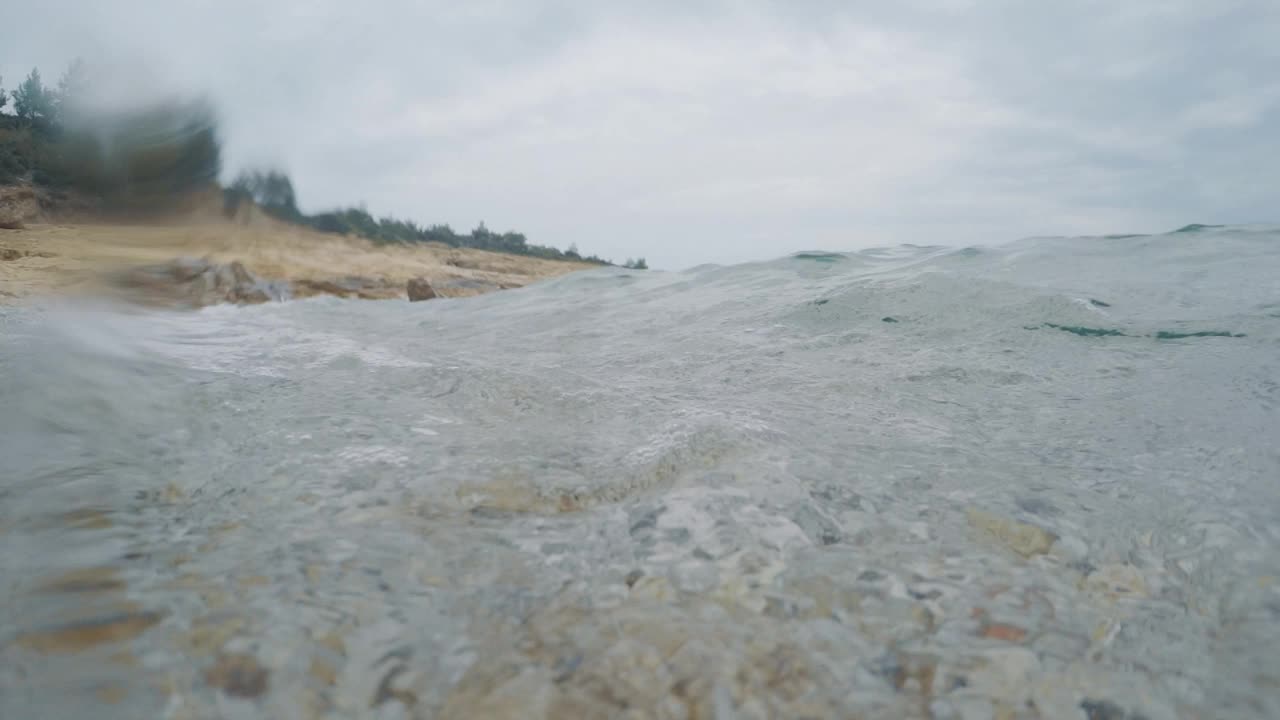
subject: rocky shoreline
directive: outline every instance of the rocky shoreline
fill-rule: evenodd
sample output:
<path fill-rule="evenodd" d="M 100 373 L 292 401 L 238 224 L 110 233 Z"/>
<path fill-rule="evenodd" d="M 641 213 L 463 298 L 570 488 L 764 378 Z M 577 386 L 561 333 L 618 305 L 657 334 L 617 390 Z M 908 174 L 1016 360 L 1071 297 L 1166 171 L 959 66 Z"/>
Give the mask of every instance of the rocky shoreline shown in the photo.
<path fill-rule="evenodd" d="M 358 238 L 323 234 L 263 219 L 247 224 L 217 218 L 195 218 L 162 225 L 32 224 L 0 231 L 0 303 L 45 296 L 81 295 L 104 296 L 152 307 L 195 308 L 218 304 L 249 304 L 324 296 L 369 300 L 400 299 L 419 300 L 470 296 L 523 286 L 544 279 L 593 266 L 438 245 L 377 245 Z"/>
<path fill-rule="evenodd" d="M 401 284 L 382 278 L 348 276 L 331 280 L 299 280 L 294 282 L 264 279 L 251 272 L 239 260 L 220 265 L 205 258 L 179 258 L 165 263 L 138 267 L 109 275 L 110 285 L 128 300 L 143 305 L 180 308 L 196 308 L 220 304 L 246 305 L 328 295 L 344 298 L 375 300 L 407 297 L 412 302 L 444 297 L 427 279 L 418 277 Z M 465 285 L 469 289 L 488 292 L 505 289 L 497 284 L 477 281 Z M 457 282 L 444 284 L 445 288 L 457 287 Z"/>

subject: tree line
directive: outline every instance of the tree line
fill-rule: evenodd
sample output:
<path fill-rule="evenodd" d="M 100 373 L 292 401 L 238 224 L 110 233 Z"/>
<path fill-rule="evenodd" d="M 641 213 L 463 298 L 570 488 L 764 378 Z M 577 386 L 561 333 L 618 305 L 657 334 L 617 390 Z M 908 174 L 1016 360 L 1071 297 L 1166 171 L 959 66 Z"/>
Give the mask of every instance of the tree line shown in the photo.
<path fill-rule="evenodd" d="M 28 125 L 55 125 L 66 104 L 81 92 L 85 84 L 86 66 L 82 60 L 76 59 L 60 79 L 57 88 L 46 87 L 38 68 L 33 69 L 25 81 L 10 93 L 5 91 L 0 77 L 0 112 L 2 112 L 11 98 L 14 106 L 14 116 Z"/>
<path fill-rule="evenodd" d="M 308 215 L 300 210 L 292 181 L 284 172 L 272 169 L 243 171 L 224 191 L 224 201 L 227 214 L 234 214 L 243 202 L 251 200 L 269 214 L 280 219 L 324 232 L 355 235 L 382 243 L 436 242 L 455 247 L 464 247 L 551 259 L 579 261 L 607 265 L 612 263 L 594 255 L 583 256 L 574 245 L 567 250 L 529 243 L 524 234 L 512 231 L 497 233 L 487 228 L 483 222 L 467 234 L 455 232 L 448 224 L 419 225 L 413 221 L 387 216 L 376 218 L 363 207 L 350 207 Z M 628 268 L 647 269 L 642 258 L 638 264 L 628 259 Z"/>
<path fill-rule="evenodd" d="M 24 180 L 56 190 L 75 190 L 101 200 L 105 210 L 142 210 L 162 208 L 176 197 L 216 182 L 221 170 L 221 148 L 213 106 L 203 100 L 167 99 L 123 109 L 95 109 L 89 101 L 90 74 L 86 64 L 77 59 L 54 86 L 47 86 L 37 68 L 11 93 L 0 87 L 0 183 Z M 13 113 L 5 111 L 12 100 Z"/>
<path fill-rule="evenodd" d="M 168 99 L 121 110 L 96 109 L 90 100 L 93 78 L 86 63 L 75 59 L 55 86 L 47 86 L 37 68 L 13 91 L 5 91 L 0 77 L 0 184 L 23 180 L 58 190 L 74 190 L 102 200 L 103 210 L 139 211 L 164 208 L 186 193 L 217 184 L 222 171 L 221 146 L 214 107 L 202 100 Z M 530 243 L 522 232 L 493 232 L 482 222 L 469 233 L 456 233 L 448 224 L 423 225 L 389 216 L 376 218 L 362 207 L 347 207 L 308 215 L 300 210 L 292 181 L 280 170 L 249 170 L 223 188 L 224 208 L 233 215 L 243 201 L 251 200 L 277 218 L 324 232 L 355 235 L 384 243 L 438 242 L 448 245 L 546 258 L 612 264 L 596 255 L 582 255 L 574 245 L 567 250 Z M 644 258 L 626 260 L 624 268 L 647 269 Z"/>

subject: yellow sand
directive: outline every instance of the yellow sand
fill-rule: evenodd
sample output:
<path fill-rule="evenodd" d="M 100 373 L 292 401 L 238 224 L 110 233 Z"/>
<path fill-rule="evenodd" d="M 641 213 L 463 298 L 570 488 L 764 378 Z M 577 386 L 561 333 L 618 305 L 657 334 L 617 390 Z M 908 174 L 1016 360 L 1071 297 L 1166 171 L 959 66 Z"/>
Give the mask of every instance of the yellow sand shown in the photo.
<path fill-rule="evenodd" d="M 588 265 L 428 244 L 412 245 L 377 245 L 364 239 L 326 234 L 272 220 L 258 214 L 250 220 L 199 217 L 142 225 L 88 223 L 66 224 L 33 224 L 18 230 L 0 229 L 0 303 L 50 293 L 83 293 L 103 290 L 102 275 L 113 270 L 164 262 L 180 257 L 206 257 L 215 262 L 241 261 L 251 272 L 265 279 L 326 281 L 355 276 L 389 281 L 387 297 L 402 296 L 407 279 L 423 276 L 435 285 L 447 287 L 450 280 L 471 279 L 506 288 L 517 287 L 542 279 L 592 267 Z M 484 292 L 485 288 L 455 288 L 441 291 L 442 295 L 460 296 Z"/>

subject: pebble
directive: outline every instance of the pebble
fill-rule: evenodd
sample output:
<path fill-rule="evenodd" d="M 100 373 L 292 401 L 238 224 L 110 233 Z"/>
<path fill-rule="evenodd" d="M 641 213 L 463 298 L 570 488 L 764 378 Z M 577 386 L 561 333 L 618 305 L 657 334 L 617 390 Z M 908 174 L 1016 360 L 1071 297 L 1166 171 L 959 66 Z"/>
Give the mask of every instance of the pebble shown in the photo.
<path fill-rule="evenodd" d="M 669 573 L 672 584 L 680 591 L 692 593 L 705 593 L 715 588 L 719 581 L 719 572 L 717 566 L 710 562 L 693 560 L 674 564 Z"/>
<path fill-rule="evenodd" d="M 1112 600 L 1128 598 L 1144 598 L 1149 595 L 1147 583 L 1143 575 L 1136 567 L 1126 564 L 1108 564 L 1089 574 L 1083 582 L 1083 589 L 1090 594 Z"/>
<path fill-rule="evenodd" d="M 1023 629 L 1013 625 L 1001 623 L 986 623 L 981 629 L 979 634 L 983 637 L 990 639 L 994 639 L 1012 643 L 1021 643 L 1027 636 L 1027 631 Z"/>
<path fill-rule="evenodd" d="M 972 673 L 969 677 L 971 687 L 989 697 L 998 700 L 1010 700 L 1019 705 L 1030 692 L 1033 679 L 1040 670 L 1040 663 L 1035 652 L 1022 648 L 1010 648 L 989 651 L 983 654 L 985 665 Z"/>
<path fill-rule="evenodd" d="M 126 690 L 116 685 L 104 686 L 98 689 L 95 694 L 98 700 L 107 704 L 119 704 L 127 695 Z"/>
<path fill-rule="evenodd" d="M 1084 561 L 1088 558 L 1089 548 L 1085 540 L 1073 535 L 1064 535 L 1058 537 L 1051 547 L 1052 555 L 1059 558 L 1068 563 L 1079 563 Z"/>
<path fill-rule="evenodd" d="M 253 656 L 245 654 L 226 654 L 218 657 L 214 666 L 205 672 L 204 676 L 206 683 L 221 690 L 229 696 L 243 698 L 256 698 L 266 692 L 269 686 L 269 672 L 261 666 Z"/>
<path fill-rule="evenodd" d="M 1141 716 L 1129 714 L 1121 707 L 1111 702 L 1104 700 L 1085 699 L 1080 704 L 1080 709 L 1084 711 L 1087 720 L 1139 720 Z"/>
<path fill-rule="evenodd" d="M 658 601 L 666 601 L 672 599 L 672 586 L 665 578 L 650 576 L 646 576 L 639 579 L 631 588 L 632 597 Z"/>
<path fill-rule="evenodd" d="M 308 674 L 323 685 L 327 687 L 331 687 L 335 685 L 337 681 L 337 670 L 330 662 L 323 658 L 313 658 L 308 669 Z"/>
<path fill-rule="evenodd" d="M 966 509 L 966 515 L 970 525 L 982 531 L 987 535 L 1022 556 L 1028 558 L 1049 552 L 1056 539 L 1055 535 L 1040 527 L 1001 516 L 976 508 Z"/>

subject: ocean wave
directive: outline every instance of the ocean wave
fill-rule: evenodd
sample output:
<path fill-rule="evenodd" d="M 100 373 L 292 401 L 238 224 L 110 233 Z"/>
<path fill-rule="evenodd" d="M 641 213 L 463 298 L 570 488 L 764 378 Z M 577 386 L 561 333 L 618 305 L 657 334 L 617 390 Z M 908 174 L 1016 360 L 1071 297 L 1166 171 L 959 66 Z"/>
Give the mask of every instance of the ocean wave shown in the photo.
<path fill-rule="evenodd" d="M 925 707 L 1111 708 L 1135 717 L 1174 717 L 1174 708 L 1261 718 L 1280 712 L 1263 674 L 1280 639 L 1278 526 L 1280 389 L 1280 229 L 1198 226 L 1160 235 L 1030 239 L 992 248 L 909 247 L 804 252 L 771 261 L 668 273 L 601 269 L 471 299 L 424 302 L 311 300 L 182 312 L 64 306 L 0 308 L 0 568 L 7 611 L 0 619 L 0 715 L 142 717 L 175 707 L 211 715 L 225 702 L 200 669 L 251 660 L 271 679 L 258 713 L 315 701 L 341 715 L 395 702 L 424 717 L 477 708 L 516 714 L 504 697 L 605 713 L 721 703 L 782 717 L 847 709 L 886 716 L 919 717 Z M 102 686 L 121 687 L 123 703 L 100 705 Z M 102 654 L 131 653 L 133 664 L 101 666 Z"/>

